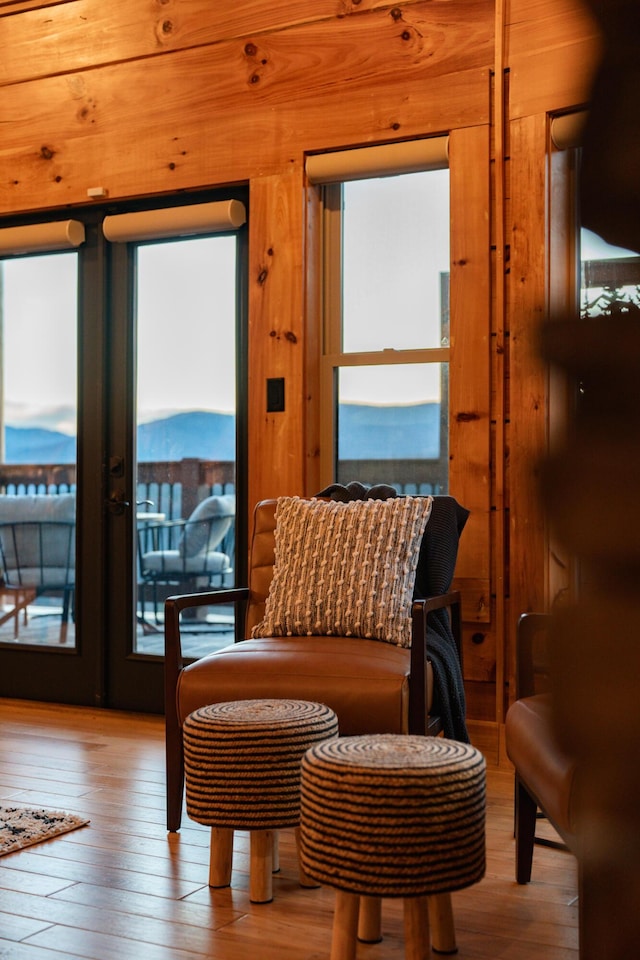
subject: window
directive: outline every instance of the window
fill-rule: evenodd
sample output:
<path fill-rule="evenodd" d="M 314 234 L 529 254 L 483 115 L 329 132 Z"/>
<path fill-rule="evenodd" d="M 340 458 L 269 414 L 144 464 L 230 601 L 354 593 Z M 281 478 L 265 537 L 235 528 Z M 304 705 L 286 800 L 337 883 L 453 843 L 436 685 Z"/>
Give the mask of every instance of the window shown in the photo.
<path fill-rule="evenodd" d="M 449 272 L 450 268 L 449 216 L 449 174 L 443 155 L 436 168 L 349 180 L 324 186 L 324 331 L 322 389 L 322 480 L 385 482 L 406 493 L 443 493 L 448 491 Z"/>
<path fill-rule="evenodd" d="M 580 235 L 581 267 L 580 312 L 583 318 L 624 316 L 626 314 L 636 314 L 640 319 L 640 256 L 631 251 L 612 246 L 592 232 L 583 228 Z"/>

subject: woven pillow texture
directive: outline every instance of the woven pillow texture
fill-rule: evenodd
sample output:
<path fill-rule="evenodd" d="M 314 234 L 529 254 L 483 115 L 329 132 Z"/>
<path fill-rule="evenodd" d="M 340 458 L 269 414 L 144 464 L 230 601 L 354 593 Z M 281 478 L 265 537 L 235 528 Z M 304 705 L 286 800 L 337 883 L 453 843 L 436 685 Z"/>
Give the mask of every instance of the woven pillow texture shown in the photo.
<path fill-rule="evenodd" d="M 308 635 L 352 636 L 381 640 L 405 647 L 411 646 L 411 605 L 420 546 L 432 505 L 431 497 L 400 497 L 392 499 L 339 502 L 282 497 L 278 499 L 276 510 L 274 574 L 266 602 L 264 619 L 252 630 L 252 637 Z"/>

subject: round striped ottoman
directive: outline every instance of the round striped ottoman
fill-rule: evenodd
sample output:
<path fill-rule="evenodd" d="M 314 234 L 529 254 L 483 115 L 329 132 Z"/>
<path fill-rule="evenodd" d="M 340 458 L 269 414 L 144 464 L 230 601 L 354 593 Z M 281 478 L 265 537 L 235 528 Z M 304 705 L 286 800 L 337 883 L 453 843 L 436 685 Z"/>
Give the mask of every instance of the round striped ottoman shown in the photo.
<path fill-rule="evenodd" d="M 390 734 L 338 738 L 309 748 L 302 761 L 300 841 L 301 867 L 310 877 L 337 889 L 331 960 L 354 960 L 357 934 L 364 940 L 380 939 L 379 908 L 383 897 L 404 897 L 405 952 L 413 960 L 428 956 L 431 944 L 437 952 L 457 952 L 450 893 L 479 881 L 485 872 L 485 759 L 479 751 L 470 745 L 443 738 Z"/>
<path fill-rule="evenodd" d="M 298 827 L 300 815 L 300 760 L 308 748 L 338 734 L 338 722 L 335 713 L 325 705 L 302 700 L 262 699 L 224 702 L 203 707 L 188 715 L 183 726 L 187 814 L 195 821 L 212 827 L 209 886 L 227 886 L 231 883 L 233 834 L 234 829 L 250 831 L 250 898 L 252 902 L 269 902 L 272 898 L 273 850 L 278 828 Z M 300 880 L 303 885 L 315 885 L 301 871 Z"/>

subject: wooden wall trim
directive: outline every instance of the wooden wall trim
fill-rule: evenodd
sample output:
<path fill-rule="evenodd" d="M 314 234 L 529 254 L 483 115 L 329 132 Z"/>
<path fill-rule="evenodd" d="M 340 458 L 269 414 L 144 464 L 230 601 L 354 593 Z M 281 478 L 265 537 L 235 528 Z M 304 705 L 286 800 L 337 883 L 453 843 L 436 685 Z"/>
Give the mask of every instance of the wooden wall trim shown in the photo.
<path fill-rule="evenodd" d="M 491 576 L 491 511 L 490 334 L 491 320 L 490 181 L 490 128 L 486 126 L 451 131 L 449 145 L 451 193 L 451 333 L 449 471 L 450 492 L 471 512 L 461 539 L 455 581 L 465 594 L 464 615 L 465 625 L 464 648 L 465 678 L 485 681 L 495 675 L 495 634 L 490 628 L 480 631 L 481 643 L 471 642 L 471 634 L 478 634 L 477 622 L 487 625 L 491 615 L 489 599 Z M 472 378 L 465 372 L 472 369 Z"/>
<path fill-rule="evenodd" d="M 493 95 L 493 225 L 492 246 L 494 250 L 493 277 L 493 304 L 491 330 L 493 388 L 492 394 L 493 448 L 493 478 L 492 495 L 493 521 L 491 541 L 493 545 L 492 557 L 493 593 L 495 600 L 494 628 L 496 651 L 495 689 L 496 693 L 496 720 L 501 723 L 504 713 L 506 597 L 508 560 L 505 547 L 506 535 L 506 442 L 505 430 L 507 409 L 506 374 L 506 273 L 507 248 L 506 239 L 506 120 L 505 115 L 507 82 L 506 61 L 505 0 L 496 0 L 495 32 L 496 36 Z"/>
<path fill-rule="evenodd" d="M 451 208 L 451 268 L 450 461 L 450 490 L 471 512 L 462 538 L 457 573 L 461 579 L 469 576 L 490 578 L 489 540 L 490 480 L 490 290 L 489 177 L 490 135 L 489 126 L 455 130 L 451 132 L 449 144 Z M 474 370 L 473 378 L 464 374 L 469 368 Z"/>
<path fill-rule="evenodd" d="M 265 498 L 298 494 L 304 491 L 305 366 L 303 305 L 303 165 L 297 164 L 284 175 L 252 180 L 250 193 L 249 264 L 249 447 L 248 451 L 249 471 L 248 495 L 250 506 Z M 285 378 L 285 408 L 284 412 L 266 413 L 266 381 L 268 377 Z"/>
<path fill-rule="evenodd" d="M 305 404 L 306 413 L 305 426 L 305 473 L 303 493 L 308 496 L 312 496 L 322 489 L 320 463 L 322 410 L 320 401 L 321 391 L 321 358 L 323 350 L 323 288 L 322 224 L 323 210 L 320 187 L 306 186 L 305 254 L 305 334 L 306 356 Z"/>
<path fill-rule="evenodd" d="M 509 452 L 509 547 L 510 593 L 507 629 L 507 676 L 512 697 L 514 688 L 515 662 L 515 631 L 518 618 L 522 612 L 545 609 L 547 600 L 545 589 L 547 581 L 547 533 L 545 516 L 538 489 L 540 461 L 548 446 L 548 373 L 539 356 L 536 336 L 547 315 L 548 284 L 547 237 L 547 117 L 543 114 L 512 121 L 510 130 L 511 182 L 511 247 L 508 292 L 509 344 L 509 424 L 507 433 Z"/>

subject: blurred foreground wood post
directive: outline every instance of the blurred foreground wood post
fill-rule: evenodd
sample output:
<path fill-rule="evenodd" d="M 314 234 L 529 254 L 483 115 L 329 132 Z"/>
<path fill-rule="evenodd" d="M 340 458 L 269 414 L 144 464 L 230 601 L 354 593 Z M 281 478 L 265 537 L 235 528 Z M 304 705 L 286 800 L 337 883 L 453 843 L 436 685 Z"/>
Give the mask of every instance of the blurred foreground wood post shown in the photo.
<path fill-rule="evenodd" d="M 637 759 L 640 727 L 640 311 L 624 308 L 594 320 L 552 320 L 543 331 L 543 355 L 570 375 L 577 386 L 575 415 L 564 445 L 547 463 L 542 495 L 550 522 L 579 563 L 580 581 L 577 606 L 556 612 L 552 637 L 554 698 L 557 733 L 564 745 L 579 758 L 579 858 L 581 874 L 580 960 L 625 960 L 637 954 L 640 941 L 640 766 Z M 640 122 L 637 110 L 637 93 L 640 88 L 640 6 L 636 0 L 585 0 L 585 6 L 597 17 L 604 41 L 603 57 L 594 81 L 583 145 L 580 190 L 582 224 L 614 245 L 640 252 Z"/>
<path fill-rule="evenodd" d="M 582 394 L 571 434 L 563 449 L 546 464 L 543 498 L 554 528 L 580 561 L 580 599 L 576 606 L 555 611 L 552 637 L 554 700 L 558 735 L 568 750 L 579 758 L 581 774 L 578 787 L 581 872 L 581 960 L 623 960 L 635 954 L 640 940 L 640 765 L 636 759 L 640 737 L 640 433 L 640 316 L 550 324 L 544 332 L 544 353 L 580 381 Z"/>

